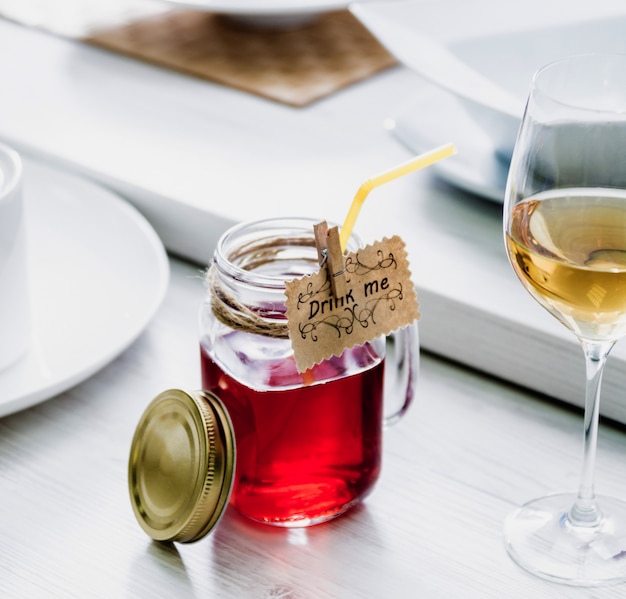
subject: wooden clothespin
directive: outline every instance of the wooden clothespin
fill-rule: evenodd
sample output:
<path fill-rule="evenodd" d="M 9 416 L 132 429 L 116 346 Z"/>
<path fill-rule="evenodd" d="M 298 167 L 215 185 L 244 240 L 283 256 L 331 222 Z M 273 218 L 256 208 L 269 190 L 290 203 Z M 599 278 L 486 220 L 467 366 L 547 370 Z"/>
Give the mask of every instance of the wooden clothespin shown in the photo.
<path fill-rule="evenodd" d="M 337 299 L 347 294 L 347 287 L 345 277 L 345 267 L 343 255 L 341 250 L 340 238 L 337 225 L 329 229 L 326 220 L 314 225 L 314 231 L 319 263 L 321 267 L 326 263 L 333 294 Z"/>

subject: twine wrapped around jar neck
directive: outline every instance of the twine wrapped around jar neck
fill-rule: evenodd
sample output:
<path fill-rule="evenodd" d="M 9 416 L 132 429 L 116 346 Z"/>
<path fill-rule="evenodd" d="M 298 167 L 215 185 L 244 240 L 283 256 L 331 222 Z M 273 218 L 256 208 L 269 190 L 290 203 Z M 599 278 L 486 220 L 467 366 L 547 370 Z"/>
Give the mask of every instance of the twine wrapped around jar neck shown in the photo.
<path fill-rule="evenodd" d="M 213 263 L 207 271 L 205 277 L 205 283 L 210 293 L 211 301 L 211 308 L 214 315 L 219 321 L 230 328 L 264 336 L 283 339 L 289 338 L 287 322 L 270 321 L 240 302 L 225 291 L 219 282 L 219 275 L 216 267 Z"/>

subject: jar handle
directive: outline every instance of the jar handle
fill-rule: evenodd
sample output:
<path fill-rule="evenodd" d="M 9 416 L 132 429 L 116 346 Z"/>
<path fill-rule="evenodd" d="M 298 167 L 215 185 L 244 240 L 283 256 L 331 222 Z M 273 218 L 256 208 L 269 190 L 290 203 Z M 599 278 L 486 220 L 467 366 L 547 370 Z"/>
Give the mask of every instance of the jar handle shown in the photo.
<path fill-rule="evenodd" d="M 386 349 L 384 391 L 385 405 L 384 426 L 388 427 L 398 422 L 408 409 L 413 399 L 419 371 L 419 340 L 418 323 L 416 322 L 393 333 L 386 338 Z"/>

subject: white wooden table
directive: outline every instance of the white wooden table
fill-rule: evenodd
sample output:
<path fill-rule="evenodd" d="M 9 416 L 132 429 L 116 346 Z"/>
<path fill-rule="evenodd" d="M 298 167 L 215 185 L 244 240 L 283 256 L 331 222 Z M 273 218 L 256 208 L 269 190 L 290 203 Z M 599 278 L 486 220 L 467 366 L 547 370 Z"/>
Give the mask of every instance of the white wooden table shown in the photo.
<path fill-rule="evenodd" d="M 151 541 L 134 520 L 127 489 L 127 462 L 132 434 L 141 413 L 154 395 L 168 387 L 196 388 L 199 384 L 199 358 L 196 336 L 196 313 L 203 291 L 196 265 L 173 260 L 171 285 L 165 303 L 147 330 L 129 350 L 90 380 L 48 402 L 0 420 L 0 597 L 7 598 L 217 597 L 254 599 L 407 598 L 623 598 L 626 585 L 589 590 L 568 588 L 539 580 L 520 570 L 507 556 L 501 536 L 503 518 L 518 504 L 546 492 L 576 489 L 583 427 L 580 415 L 497 381 L 428 355 L 423 355 L 417 401 L 403 421 L 386 431 L 382 475 L 372 494 L 357 508 L 332 522 L 308 529 L 286 530 L 255 524 L 229 510 L 211 535 L 191 545 L 163 545 Z M 626 496 L 626 434 L 606 425 L 601 430 L 597 483 L 600 492 Z"/>

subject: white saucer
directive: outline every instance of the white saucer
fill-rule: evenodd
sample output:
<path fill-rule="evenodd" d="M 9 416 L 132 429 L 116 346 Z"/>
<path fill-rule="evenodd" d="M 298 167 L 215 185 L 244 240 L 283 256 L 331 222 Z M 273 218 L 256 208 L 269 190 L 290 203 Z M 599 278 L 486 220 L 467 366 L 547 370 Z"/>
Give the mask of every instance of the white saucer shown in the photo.
<path fill-rule="evenodd" d="M 387 127 L 395 137 L 412 151 L 417 154 L 449 142 L 455 143 L 459 154 L 433 165 L 433 170 L 443 179 L 460 188 L 498 203 L 503 202 L 508 170 L 508 163 L 497 156 L 491 141 L 452 95 L 433 87 L 422 92 L 415 98 L 395 117 L 388 120 Z"/>
<path fill-rule="evenodd" d="M 429 2 L 427 8 L 422 0 L 405 0 L 398 2 L 378 2 L 356 3 L 349 8 L 355 15 L 398 60 L 417 74 L 455 96 L 491 138 L 501 154 L 510 158 L 533 75 L 540 67 L 564 56 L 597 52 L 622 54 L 626 52 L 626 4 L 624 0 L 564 1 L 531 0 L 504 3 L 500 0 L 473 0 L 469 2 Z"/>
<path fill-rule="evenodd" d="M 143 330 L 163 300 L 169 279 L 169 267 L 162 243 L 147 221 L 130 205 L 114 194 L 90 182 L 25 159 L 24 195 L 26 208 L 33 328 L 30 349 L 16 364 L 0 372 L 0 417 L 21 410 L 52 397 L 89 377 L 123 351 Z"/>

